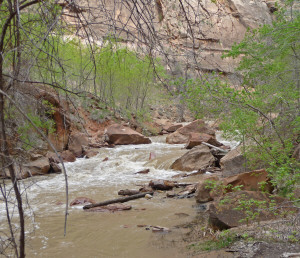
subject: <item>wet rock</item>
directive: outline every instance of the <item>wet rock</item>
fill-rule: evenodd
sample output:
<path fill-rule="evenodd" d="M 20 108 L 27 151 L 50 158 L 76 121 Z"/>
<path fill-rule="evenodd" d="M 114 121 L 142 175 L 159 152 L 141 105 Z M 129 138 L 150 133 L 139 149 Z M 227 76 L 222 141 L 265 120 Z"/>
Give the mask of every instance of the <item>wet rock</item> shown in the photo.
<path fill-rule="evenodd" d="M 223 144 L 217 141 L 214 136 L 208 134 L 202 133 L 191 133 L 189 139 L 189 140 L 185 148 L 187 149 L 191 149 L 194 147 L 202 144 L 202 142 L 205 142 L 217 147 L 219 147 L 223 145 Z"/>
<path fill-rule="evenodd" d="M 195 147 L 191 150 L 178 159 L 172 164 L 170 168 L 175 170 L 186 171 L 192 171 L 196 170 L 205 169 L 211 166 L 214 166 L 215 160 L 214 156 L 211 153 L 209 147 L 202 145 Z"/>
<path fill-rule="evenodd" d="M 247 165 L 247 161 L 245 157 L 243 156 L 242 151 L 242 146 L 238 146 L 238 147 L 232 150 L 223 157 L 220 161 L 220 165 L 223 172 L 223 176 L 225 177 L 234 175 L 245 172 L 251 170 Z"/>
<path fill-rule="evenodd" d="M 106 133 L 109 138 L 109 143 L 117 145 L 136 144 L 147 144 L 151 143 L 151 140 L 143 135 L 135 131 L 128 127 L 123 126 L 118 124 L 113 124 L 106 129 Z"/>
<path fill-rule="evenodd" d="M 106 157 L 101 161 L 104 162 L 105 162 L 109 160 L 109 159 L 110 158 Z"/>
<path fill-rule="evenodd" d="M 84 146 L 88 146 L 88 137 L 83 133 L 72 133 L 70 136 L 68 146 L 68 150 L 72 152 L 76 157 L 82 157 L 83 152 L 83 148 Z"/>
<path fill-rule="evenodd" d="M 85 197 L 78 197 L 76 198 L 72 201 L 71 200 L 70 206 L 86 204 L 94 204 L 97 202 L 92 199 Z"/>
<path fill-rule="evenodd" d="M 292 206 L 288 207 L 290 202 L 282 197 L 271 195 L 266 193 L 251 191 L 241 191 L 237 192 L 232 192 L 227 194 L 210 205 L 208 210 L 209 216 L 209 222 L 211 227 L 216 230 L 223 230 L 253 222 L 254 221 L 264 221 L 273 219 L 277 217 L 275 214 L 283 211 L 285 212 L 293 210 Z M 271 209 L 268 209 L 270 204 L 270 203 L 274 202 L 275 206 L 279 206 L 282 205 L 282 208 L 276 210 L 276 213 Z M 247 207 L 243 208 L 244 207 L 240 202 L 247 203 Z M 251 216 L 257 212 L 257 216 Z"/>
<path fill-rule="evenodd" d="M 167 143 L 172 144 L 180 144 L 187 143 L 189 140 L 191 134 L 194 133 L 204 133 L 213 136 L 215 136 L 215 131 L 211 128 L 207 126 L 203 120 L 197 120 L 187 125 L 180 128 L 173 133 L 167 136 L 166 141 Z"/>
<path fill-rule="evenodd" d="M 196 184 L 192 184 L 194 185 L 189 185 L 184 188 L 183 190 L 178 193 L 179 197 L 181 195 L 183 196 L 190 195 L 196 192 L 196 186 L 197 188 Z"/>
<path fill-rule="evenodd" d="M 88 149 L 90 150 L 86 150 L 83 155 L 84 155 L 86 159 L 87 159 L 91 158 L 95 156 L 100 152 L 98 150 L 92 149 Z"/>
<path fill-rule="evenodd" d="M 134 190 L 126 189 L 124 190 L 120 190 L 118 193 L 118 195 L 127 196 L 125 195 L 131 196 L 129 195 L 134 195 L 140 193 L 140 191 L 138 190 Z"/>
<path fill-rule="evenodd" d="M 123 211 L 132 209 L 132 207 L 131 205 L 127 205 L 119 203 L 114 203 L 116 204 L 111 204 L 104 206 L 96 207 L 85 210 L 85 211 L 92 212 L 112 212 Z"/>
<path fill-rule="evenodd" d="M 62 171 L 61 167 L 56 163 L 52 162 L 50 162 L 50 168 L 49 173 L 61 173 Z"/>
<path fill-rule="evenodd" d="M 75 155 L 70 151 L 68 150 L 63 151 L 61 154 L 60 154 L 64 162 L 74 162 L 76 159 Z"/>
<path fill-rule="evenodd" d="M 44 158 L 41 158 L 23 165 L 23 169 L 28 172 L 30 176 L 41 175 L 46 174 L 48 173 L 50 169 L 50 165 L 49 160 L 47 157 L 42 157 Z"/>
<path fill-rule="evenodd" d="M 134 174 L 146 174 L 150 172 L 150 169 L 145 169 L 140 171 L 139 171 Z"/>
<path fill-rule="evenodd" d="M 152 228 L 152 232 L 156 233 L 159 232 L 165 232 L 166 233 L 171 231 L 169 228 L 157 226 L 151 226 Z"/>
<path fill-rule="evenodd" d="M 150 187 L 154 190 L 171 190 L 176 184 L 175 182 L 167 180 L 151 180 L 149 184 Z"/>

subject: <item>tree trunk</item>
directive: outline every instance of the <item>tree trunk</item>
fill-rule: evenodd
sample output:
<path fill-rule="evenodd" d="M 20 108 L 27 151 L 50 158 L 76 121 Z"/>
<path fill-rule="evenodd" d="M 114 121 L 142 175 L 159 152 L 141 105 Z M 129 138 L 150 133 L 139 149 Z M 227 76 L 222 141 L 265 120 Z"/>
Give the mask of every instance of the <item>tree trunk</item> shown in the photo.
<path fill-rule="evenodd" d="M 84 209 L 88 209 L 96 207 L 103 206 L 110 204 L 117 203 L 121 203 L 145 197 L 145 195 L 150 194 L 151 194 L 152 196 L 153 192 L 144 192 L 146 193 L 141 193 L 125 197 L 121 197 L 116 199 L 109 200 L 102 202 L 94 204 L 85 205 L 83 208 Z"/>

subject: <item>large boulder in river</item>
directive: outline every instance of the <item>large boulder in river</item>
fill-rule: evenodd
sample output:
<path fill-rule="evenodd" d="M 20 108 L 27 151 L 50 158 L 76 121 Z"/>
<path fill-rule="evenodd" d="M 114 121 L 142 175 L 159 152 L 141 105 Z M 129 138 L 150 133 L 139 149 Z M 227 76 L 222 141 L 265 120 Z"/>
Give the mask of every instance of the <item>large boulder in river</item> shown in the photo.
<path fill-rule="evenodd" d="M 74 162 L 76 159 L 75 155 L 70 151 L 68 150 L 63 151 L 61 154 L 60 153 L 62 159 L 63 159 L 64 162 Z"/>
<path fill-rule="evenodd" d="M 215 162 L 215 158 L 211 153 L 209 147 L 208 147 L 204 145 L 200 145 L 195 147 L 191 150 L 178 159 L 172 164 L 170 168 L 175 170 L 186 171 L 192 171 L 196 170 L 205 169 L 211 166 L 214 166 Z"/>
<path fill-rule="evenodd" d="M 68 149 L 77 157 L 81 157 L 83 153 L 83 148 L 84 146 L 88 146 L 88 138 L 85 133 L 80 133 L 76 132 L 78 133 L 72 133 L 70 136 L 68 145 Z"/>
<path fill-rule="evenodd" d="M 228 153 L 220 160 L 220 164 L 223 174 L 224 177 L 230 176 L 242 173 L 251 170 L 248 166 L 247 161 L 242 152 L 242 147 L 241 145 L 236 148 L 232 150 Z"/>
<path fill-rule="evenodd" d="M 44 158 L 41 158 L 23 165 L 23 170 L 27 172 L 30 176 L 41 175 L 46 174 L 48 173 L 50 169 L 50 165 L 49 160 L 47 157 L 42 157 Z"/>
<path fill-rule="evenodd" d="M 181 144 L 186 143 L 188 142 L 190 138 L 192 133 L 204 133 L 212 136 L 215 137 L 215 131 L 211 128 L 205 124 L 206 123 L 202 120 L 196 120 L 191 123 L 185 126 L 180 128 L 173 133 L 167 136 L 166 141 L 167 143 L 172 144 Z"/>
<path fill-rule="evenodd" d="M 147 144 L 151 143 L 151 140 L 143 135 L 139 133 L 128 127 L 123 126 L 119 124 L 113 124 L 106 129 L 106 133 L 109 138 L 108 142 L 112 144 L 118 145 L 137 144 Z"/>
<path fill-rule="evenodd" d="M 189 140 L 186 146 L 186 149 L 191 149 L 194 147 L 202 144 L 202 142 L 208 143 L 215 146 L 219 147 L 223 145 L 222 143 L 218 142 L 214 136 L 208 134 L 202 133 L 191 133 L 189 139 Z"/>

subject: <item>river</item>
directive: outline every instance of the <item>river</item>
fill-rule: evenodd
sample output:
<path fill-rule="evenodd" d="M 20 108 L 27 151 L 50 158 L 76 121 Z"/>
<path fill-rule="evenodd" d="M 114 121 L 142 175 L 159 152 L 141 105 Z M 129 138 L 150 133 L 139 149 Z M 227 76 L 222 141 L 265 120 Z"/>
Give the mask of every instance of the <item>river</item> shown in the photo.
<path fill-rule="evenodd" d="M 26 251 L 27 257 L 127 257 L 133 258 L 145 257 L 187 257 L 182 244 L 183 237 L 187 230 L 177 225 L 190 222 L 196 215 L 195 203 L 194 199 L 167 199 L 165 193 L 156 193 L 152 199 L 148 200 L 144 198 L 128 202 L 132 206 L 132 210 L 112 213 L 85 212 L 81 205 L 69 207 L 67 234 L 64 238 L 64 211 L 65 189 L 64 176 L 60 174 L 51 174 L 46 176 L 35 177 L 20 181 L 26 192 L 27 199 L 26 208 Z M 169 179 L 180 172 L 168 169 L 173 161 L 184 154 L 187 150 L 183 149 L 183 145 L 173 145 L 165 144 L 165 136 L 151 137 L 152 144 L 118 146 L 114 148 L 102 148 L 97 156 L 90 159 L 78 159 L 72 163 L 66 163 L 69 187 L 69 200 L 82 196 L 91 198 L 97 201 L 102 201 L 118 197 L 117 192 L 121 189 L 139 189 L 140 185 L 146 184 L 152 179 Z M 172 231 L 168 233 L 154 233 L 144 227 L 138 227 L 138 225 L 149 225 L 167 227 Z M 5 211 L 3 203 L 1 203 L 0 218 L 2 230 L 5 223 Z M 150 168 L 150 174 L 135 174 L 135 172 L 145 169 Z M 152 151 L 157 157 L 149 162 L 149 156 Z M 102 161 L 107 157 L 108 161 Z"/>

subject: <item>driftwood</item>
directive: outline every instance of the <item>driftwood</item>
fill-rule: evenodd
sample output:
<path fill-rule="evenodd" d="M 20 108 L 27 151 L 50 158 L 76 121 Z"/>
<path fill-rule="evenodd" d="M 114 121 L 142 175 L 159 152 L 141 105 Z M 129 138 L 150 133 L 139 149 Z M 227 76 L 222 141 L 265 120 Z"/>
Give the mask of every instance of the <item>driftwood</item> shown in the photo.
<path fill-rule="evenodd" d="M 116 199 L 108 200 L 106 201 L 93 204 L 86 205 L 82 208 L 84 209 L 88 209 L 96 207 L 103 206 L 110 204 L 117 203 L 121 203 L 136 199 L 145 197 L 146 194 L 148 194 L 152 195 L 154 193 L 152 192 L 144 192 L 146 193 L 141 193 L 125 197 L 121 197 Z"/>
<path fill-rule="evenodd" d="M 203 142 L 201 143 L 207 146 L 215 149 L 219 151 L 224 153 L 228 153 L 229 151 L 223 149 L 210 144 L 205 142 Z"/>
<path fill-rule="evenodd" d="M 129 195 L 134 195 L 140 193 L 140 192 L 141 191 L 137 190 L 123 189 L 125 190 L 120 190 L 118 193 L 118 195 L 123 195 L 123 196 L 127 195 L 131 196 Z"/>

